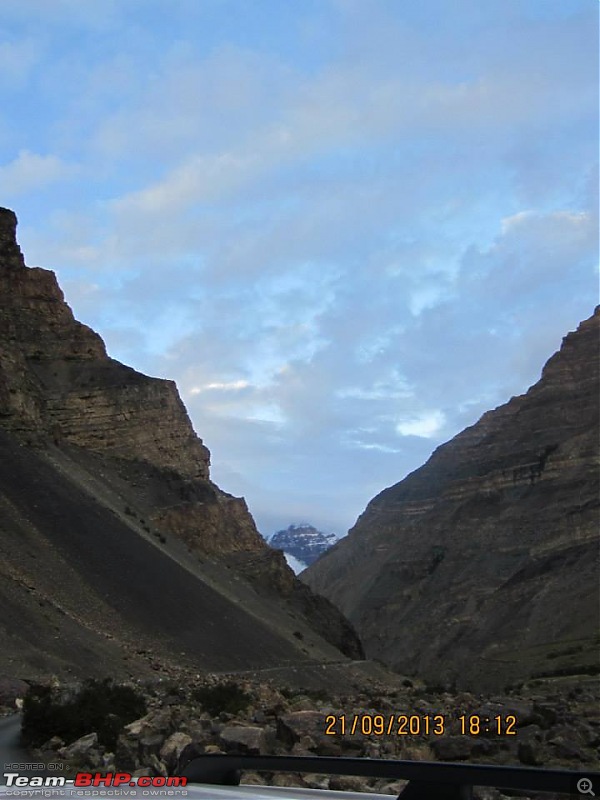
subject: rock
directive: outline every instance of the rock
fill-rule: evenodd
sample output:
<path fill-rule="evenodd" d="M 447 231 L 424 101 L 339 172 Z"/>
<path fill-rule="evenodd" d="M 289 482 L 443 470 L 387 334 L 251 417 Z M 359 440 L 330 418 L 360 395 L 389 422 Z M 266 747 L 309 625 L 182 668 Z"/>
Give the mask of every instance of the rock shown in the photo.
<path fill-rule="evenodd" d="M 115 765 L 115 754 L 111 752 L 107 752 L 102 755 L 101 767 L 104 772 L 114 772 L 118 771 Z"/>
<path fill-rule="evenodd" d="M 564 339 L 560 350 L 546 363 L 540 380 L 522 395 L 483 415 L 480 420 L 437 449 L 426 464 L 375 497 L 347 535 L 302 574 L 302 581 L 334 602 L 357 628 L 368 657 L 379 659 L 399 672 L 477 692 L 496 691 L 536 676 L 586 673 L 597 666 L 597 632 L 600 626 L 600 591 L 597 572 L 597 548 L 599 477 L 597 462 L 600 414 L 599 359 L 600 308 Z"/>
<path fill-rule="evenodd" d="M 308 787 L 313 789 L 324 790 L 328 790 L 329 788 L 330 779 L 324 775 L 320 775 L 309 773 L 307 773 L 302 775 L 303 779 L 304 785 Z"/>
<path fill-rule="evenodd" d="M 268 749 L 267 744 L 267 737 L 264 729 L 259 727 L 251 726 L 231 726 L 223 729 L 219 735 L 219 741 L 224 749 L 229 752 L 254 755 L 266 754 Z"/>
<path fill-rule="evenodd" d="M 513 715 L 516 717 L 516 727 L 519 731 L 519 736 L 522 729 L 530 725 L 535 722 L 535 714 L 532 703 L 520 702 L 510 699 L 506 704 L 502 711 L 502 716 Z"/>
<path fill-rule="evenodd" d="M 529 766 L 540 766 L 546 763 L 545 761 L 547 753 L 544 747 L 534 740 L 519 742 L 517 746 L 518 759 L 523 764 Z"/>
<path fill-rule="evenodd" d="M 151 726 L 153 718 L 153 714 L 149 714 L 125 726 L 124 731 L 132 737 L 139 737 L 144 730 L 148 730 Z"/>
<path fill-rule="evenodd" d="M 244 771 L 243 780 L 244 785 L 248 785 L 265 786 L 265 780 L 264 776 L 256 772 L 248 772 Z"/>
<path fill-rule="evenodd" d="M 573 739 L 571 739 L 558 735 L 547 741 L 548 743 L 553 749 L 558 758 L 565 759 L 576 762 L 583 762 L 585 758 L 583 751 L 579 742 Z"/>
<path fill-rule="evenodd" d="M 288 714 L 283 715 L 277 719 L 277 738 L 290 748 L 296 743 L 300 741 L 303 736 L 309 736 L 314 741 L 321 739 L 324 735 L 325 729 L 325 723 L 323 715 L 319 712 L 313 711 L 298 711 Z"/>
<path fill-rule="evenodd" d="M 460 761 L 469 759 L 474 742 L 470 737 L 464 736 L 443 736 L 432 741 L 431 747 L 437 759 L 441 761 Z"/>
<path fill-rule="evenodd" d="M 534 703 L 533 708 L 532 721 L 545 729 L 549 728 L 557 722 L 559 716 L 556 708 L 554 705 L 541 703 Z"/>
<path fill-rule="evenodd" d="M 314 706 L 314 701 L 311 701 L 309 697 L 304 696 L 300 696 L 293 699 L 290 703 L 290 710 L 295 711 L 299 711 L 312 710 Z"/>
<path fill-rule="evenodd" d="M 539 742 L 543 741 L 543 732 L 539 725 L 533 724 L 528 725 L 519 729 L 517 736 L 518 741 L 525 741 L 529 742 L 534 741 Z"/>
<path fill-rule="evenodd" d="M 379 788 L 378 786 L 378 791 L 384 794 L 389 794 L 397 798 L 402 790 L 405 789 L 409 782 L 402 780 L 398 780 L 396 781 L 383 783 Z"/>
<path fill-rule="evenodd" d="M 204 753 L 208 754 L 217 755 L 221 755 L 226 753 L 218 746 L 214 744 L 209 744 L 204 749 Z"/>
<path fill-rule="evenodd" d="M 275 773 L 269 784 L 276 787 L 292 787 L 307 788 L 308 785 L 304 779 L 304 777 L 296 773 L 285 774 L 279 773 Z"/>
<path fill-rule="evenodd" d="M 98 737 L 97 733 L 93 732 L 78 739 L 67 746 L 63 747 L 58 750 L 59 755 L 67 761 L 72 760 L 78 760 L 86 757 L 89 755 L 89 751 L 96 747 L 98 742 Z"/>
<path fill-rule="evenodd" d="M 366 779 L 359 776 L 332 776 L 329 780 L 329 784 L 328 788 L 331 790 L 353 792 L 364 792 L 367 790 Z"/>
<path fill-rule="evenodd" d="M 593 726 L 582 722 L 578 727 L 579 733 L 586 747 L 595 748 L 600 747 L 600 738 L 599 731 L 595 730 Z"/>
<path fill-rule="evenodd" d="M 166 764 L 162 760 L 157 757 L 155 753 L 150 753 L 147 764 L 148 763 L 154 775 L 159 776 L 167 777 L 169 773 Z"/>
<path fill-rule="evenodd" d="M 597 768 L 597 754 L 593 746 L 598 720 L 597 701 L 593 707 L 584 704 L 590 715 L 581 723 L 579 706 L 573 704 L 568 711 L 562 706 L 563 686 L 557 685 L 543 700 L 544 707 L 555 709 L 557 722 L 545 730 L 535 723 L 521 727 L 516 736 L 459 736 L 429 737 L 425 734 L 408 737 L 344 736 L 326 736 L 321 732 L 325 714 L 331 713 L 338 716 L 342 706 L 348 718 L 370 714 L 393 703 L 396 708 L 409 706 L 409 699 L 396 692 L 388 693 L 382 687 L 370 694 L 335 698 L 335 705 L 325 706 L 319 701 L 313 701 L 318 708 L 300 711 L 284 711 L 268 725 L 250 725 L 243 712 L 239 715 L 228 714 L 228 722 L 224 723 L 204 712 L 198 718 L 196 706 L 163 706 L 159 692 L 154 696 L 155 708 L 143 718 L 128 725 L 121 735 L 116 754 L 106 753 L 98 744 L 77 760 L 82 768 L 110 770 L 145 770 L 157 775 L 178 773 L 191 760 L 205 753 L 227 753 L 315 755 L 339 757 L 386 758 L 416 761 L 458 761 L 470 760 L 488 763 L 534 766 L 580 768 L 582 763 L 593 769 Z M 488 697 L 485 704 L 480 699 L 445 692 L 437 700 L 439 712 L 448 715 L 461 704 L 467 715 L 475 711 L 492 713 L 505 706 L 503 697 Z M 274 694 L 267 687 L 245 684 L 245 689 L 265 703 L 274 701 Z M 309 776 L 308 782 L 299 776 L 296 782 L 285 774 L 277 779 L 283 785 L 313 786 L 315 779 Z M 364 783 L 364 791 L 381 792 L 388 781 Z M 358 783 L 337 783 L 331 778 L 329 788 L 363 786 Z M 514 697 L 516 705 L 528 705 L 522 697 Z M 261 776 L 260 784 L 272 782 L 268 774 Z M 248 713 L 251 718 L 257 713 L 254 706 Z M 60 742 L 48 742 L 44 747 L 48 748 Z M 69 690 L 65 688 L 62 696 L 69 698 Z"/>
<path fill-rule="evenodd" d="M 207 751 L 204 746 L 192 742 L 183 748 L 179 756 L 176 772 L 174 773 L 179 774 L 188 763 L 199 757 Z"/>
<path fill-rule="evenodd" d="M 192 742 L 192 738 L 186 733 L 178 731 L 169 736 L 164 742 L 160 750 L 160 757 L 167 767 L 167 769 L 174 770 L 176 765 L 183 750 Z"/>
<path fill-rule="evenodd" d="M 315 746 L 315 754 L 321 756 L 338 757 L 343 755 L 344 751 L 341 744 L 332 740 L 330 736 L 326 738 L 322 738 Z M 368 757 L 378 757 L 373 755 L 372 755 Z"/>
<path fill-rule="evenodd" d="M 46 742 L 41 746 L 41 749 L 47 751 L 58 750 L 65 746 L 65 742 L 60 736 L 54 736 Z"/>
<path fill-rule="evenodd" d="M 483 760 L 483 758 L 488 759 L 498 753 L 500 746 L 497 742 L 484 737 L 478 737 L 472 742 L 471 752 L 471 756 Z"/>

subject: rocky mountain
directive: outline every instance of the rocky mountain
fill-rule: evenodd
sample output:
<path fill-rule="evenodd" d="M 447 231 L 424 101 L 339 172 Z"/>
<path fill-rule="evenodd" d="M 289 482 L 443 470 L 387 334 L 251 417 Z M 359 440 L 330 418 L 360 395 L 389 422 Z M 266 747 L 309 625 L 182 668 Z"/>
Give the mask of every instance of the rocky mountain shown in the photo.
<path fill-rule="evenodd" d="M 484 415 L 479 421 L 436 450 L 425 465 L 373 499 L 350 532 L 302 575 L 308 585 L 330 598 L 356 626 L 369 657 L 380 659 L 394 668 L 435 681 L 466 687 L 494 688 L 538 675 L 598 674 L 599 645 L 599 383 L 599 309 L 563 340 L 561 349 L 546 363 L 540 380 L 523 395 Z"/>
<path fill-rule="evenodd" d="M 300 662 L 361 656 L 361 646 L 351 626 L 330 603 L 297 580 L 280 553 L 266 546 L 243 500 L 225 493 L 209 480 L 209 451 L 194 432 L 174 382 L 147 377 L 109 357 L 100 336 L 74 318 L 51 271 L 26 266 L 16 239 L 16 216 L 9 209 L 0 209 L 0 606 L 0 674 L 25 677 L 50 674 L 126 675 L 148 670 L 248 669 Z"/>
<path fill-rule="evenodd" d="M 286 555 L 290 555 L 305 567 L 313 563 L 339 539 L 334 533 L 324 533 L 307 523 L 291 524 L 288 528 L 275 532 L 268 541 L 272 548 L 283 550 Z"/>

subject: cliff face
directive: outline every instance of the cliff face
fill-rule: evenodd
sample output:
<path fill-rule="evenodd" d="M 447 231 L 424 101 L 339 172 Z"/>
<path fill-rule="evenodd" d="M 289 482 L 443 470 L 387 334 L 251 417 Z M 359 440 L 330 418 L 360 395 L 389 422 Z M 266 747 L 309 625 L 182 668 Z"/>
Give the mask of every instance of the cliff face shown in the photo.
<path fill-rule="evenodd" d="M 247 629 L 247 644 L 257 645 L 252 630 L 256 624 L 265 634 L 263 654 L 237 651 L 239 634 L 226 633 L 227 623 L 210 647 L 201 647 L 205 665 L 250 662 L 339 657 L 338 647 L 353 657 L 360 653 L 360 644 L 350 626 L 326 599 L 316 599 L 258 533 L 244 501 L 222 491 L 209 479 L 209 452 L 195 433 L 173 382 L 145 376 L 107 356 L 101 337 L 74 318 L 51 271 L 26 267 L 16 239 L 16 217 L 12 211 L 0 208 L 0 459 L 5 463 L 0 475 L 0 545 L 4 562 L 0 570 L 0 594 L 21 623 L 15 627 L 5 618 L 5 635 L 15 643 L 4 654 L 18 663 L 50 663 L 74 670 L 82 668 L 83 648 L 77 653 L 55 641 L 39 648 L 19 640 L 26 617 L 33 630 L 40 625 L 28 600 L 35 595 L 57 613 L 57 630 L 63 631 L 64 616 L 95 653 L 107 645 L 94 639 L 98 631 L 130 630 L 129 641 L 143 640 L 161 614 L 150 615 L 152 585 L 140 587 L 140 608 L 122 598 L 130 616 L 113 626 L 101 586 L 92 587 L 89 572 L 99 568 L 84 556 L 104 541 L 105 558 L 114 558 L 112 550 L 124 548 L 122 558 L 137 561 L 140 546 L 153 574 L 165 560 L 176 561 L 181 569 L 173 579 L 190 598 L 215 591 L 224 617 Z M 183 609 L 194 618 L 195 642 L 201 641 L 216 621 Z M 45 554 L 45 563 L 55 571 L 52 582 L 38 574 L 36 552 Z M 98 601 L 96 615 L 75 609 L 86 596 Z M 80 531 L 90 529 L 87 538 L 72 539 L 61 518 Z M 130 592 L 125 578 L 113 586 L 114 605 L 121 594 Z M 160 580 L 165 592 L 176 598 L 178 589 Z M 72 595 L 61 586 L 61 575 L 69 575 Z M 303 645 L 292 633 L 299 626 L 303 632 Z M 199 665 L 197 642 L 190 657 Z M 24 556 L 25 542 L 32 556 Z M 142 574 L 137 584 L 148 584 Z"/>
<path fill-rule="evenodd" d="M 546 364 L 539 382 L 525 394 L 490 412 L 435 452 L 424 466 L 374 498 L 349 534 L 302 575 L 307 584 L 333 601 L 357 627 L 369 657 L 376 657 L 400 670 L 465 686 L 492 688 L 537 674 L 588 673 L 598 669 L 599 598 L 598 528 L 599 516 L 598 453 L 599 429 L 598 386 L 600 311 L 564 339 L 562 347 Z"/>
<path fill-rule="evenodd" d="M 0 308 L 0 418 L 6 428 L 35 437 L 42 433 L 97 452 L 107 453 L 130 460 L 143 460 L 158 467 L 176 469 L 181 475 L 192 478 L 208 478 L 209 452 L 194 433 L 174 383 L 144 376 L 108 357 L 103 342 L 95 332 L 75 320 L 52 271 L 26 268 L 15 238 L 16 218 L 13 212 L 2 208 L 0 215 L 0 296 L 4 299 Z"/>

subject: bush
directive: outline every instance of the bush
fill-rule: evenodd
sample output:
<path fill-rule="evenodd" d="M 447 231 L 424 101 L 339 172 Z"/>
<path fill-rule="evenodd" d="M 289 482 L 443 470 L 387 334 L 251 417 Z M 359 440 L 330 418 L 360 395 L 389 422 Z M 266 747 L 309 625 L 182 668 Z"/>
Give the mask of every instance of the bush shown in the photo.
<path fill-rule="evenodd" d="M 131 687 L 115 684 L 109 679 L 98 681 L 92 679 L 85 682 L 80 691 L 70 698 L 60 698 L 49 686 L 33 686 L 24 699 L 23 707 L 22 738 L 25 744 L 38 747 L 53 736 L 59 736 L 68 743 L 92 732 L 97 732 L 99 743 L 113 750 L 119 734 L 124 726 L 147 713 L 146 703 L 143 697 Z"/>
<path fill-rule="evenodd" d="M 251 701 L 251 696 L 235 683 L 220 684 L 222 685 L 198 687 L 192 693 L 192 699 L 199 702 L 202 706 L 204 710 L 212 716 L 217 716 L 221 712 L 225 712 L 236 715 L 246 710 Z"/>

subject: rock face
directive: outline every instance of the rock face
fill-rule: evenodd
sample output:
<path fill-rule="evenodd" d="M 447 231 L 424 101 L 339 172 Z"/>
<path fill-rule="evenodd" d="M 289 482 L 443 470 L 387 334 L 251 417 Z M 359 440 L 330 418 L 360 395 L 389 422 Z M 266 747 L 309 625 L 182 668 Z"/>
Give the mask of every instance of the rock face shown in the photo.
<path fill-rule="evenodd" d="M 276 532 L 269 540 L 271 547 L 283 550 L 307 566 L 313 563 L 337 541 L 338 537 L 334 534 L 323 533 L 308 523 L 303 523 L 298 525 L 292 524 L 288 528 Z"/>
<path fill-rule="evenodd" d="M 4 428 L 34 438 L 41 434 L 100 453 L 105 453 L 131 461 L 145 461 L 157 467 L 175 470 L 184 477 L 207 479 L 209 470 L 209 453 L 194 432 L 174 382 L 149 378 L 108 357 L 101 338 L 89 328 L 75 320 L 52 272 L 38 268 L 26 269 L 15 238 L 16 216 L 3 208 L 0 212 L 0 260 L 0 295 L 2 302 L 0 309 L 0 416 Z"/>
<path fill-rule="evenodd" d="M 317 597 L 293 575 L 281 555 L 264 544 L 244 501 L 220 490 L 209 478 L 209 453 L 193 429 L 174 382 L 144 376 L 109 357 L 99 336 L 74 318 L 51 271 L 26 267 L 16 239 L 16 217 L 12 211 L 0 208 L 0 600 L 3 610 L 0 621 L 0 674 L 17 675 L 74 672 L 85 675 L 133 673 L 139 660 L 154 669 L 185 662 L 191 668 L 227 668 L 288 663 L 296 660 L 340 658 L 340 648 L 351 657 L 361 656 L 361 645 L 351 627 L 327 599 Z"/>
<path fill-rule="evenodd" d="M 302 575 L 310 587 L 330 598 L 353 622 L 362 638 L 367 653 L 402 671 L 458 686 L 493 688 L 537 675 L 598 673 L 599 594 L 598 531 L 599 514 L 598 457 L 599 310 L 564 339 L 561 349 L 547 362 L 539 382 L 525 394 L 488 413 L 449 442 L 437 449 L 425 465 L 374 498 L 348 535 Z"/>

